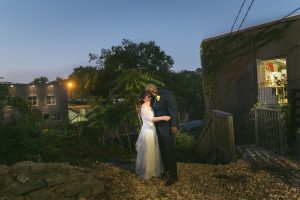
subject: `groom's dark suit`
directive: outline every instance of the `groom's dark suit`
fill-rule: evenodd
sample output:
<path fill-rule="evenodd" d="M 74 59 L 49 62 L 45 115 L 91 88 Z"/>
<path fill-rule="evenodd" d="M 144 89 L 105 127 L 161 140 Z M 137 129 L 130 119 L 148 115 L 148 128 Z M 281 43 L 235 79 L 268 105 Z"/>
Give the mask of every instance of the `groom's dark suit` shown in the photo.
<path fill-rule="evenodd" d="M 152 99 L 151 104 L 154 111 L 154 117 L 163 116 L 171 116 L 171 119 L 168 121 L 160 121 L 155 123 L 156 128 L 159 142 L 160 149 L 162 156 L 165 172 L 171 176 L 169 177 L 177 178 L 177 174 L 176 157 L 174 143 L 174 137 L 171 132 L 171 127 L 177 127 L 177 103 L 174 95 L 170 90 L 159 89 L 157 96 Z M 158 97 L 159 95 L 159 101 Z"/>

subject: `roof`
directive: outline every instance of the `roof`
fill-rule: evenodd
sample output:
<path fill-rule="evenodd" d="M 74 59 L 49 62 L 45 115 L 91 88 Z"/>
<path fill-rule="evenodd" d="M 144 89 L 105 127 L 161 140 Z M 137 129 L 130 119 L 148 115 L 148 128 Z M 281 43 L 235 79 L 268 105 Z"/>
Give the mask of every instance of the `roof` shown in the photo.
<path fill-rule="evenodd" d="M 288 17 L 282 20 L 283 19 L 280 19 L 270 22 L 254 26 L 243 29 L 238 31 L 239 33 L 243 33 L 259 29 L 264 28 L 271 26 L 272 26 L 278 23 L 279 24 L 284 23 L 288 21 L 295 20 L 300 20 L 300 15 L 293 15 L 295 16 Z M 202 42 L 205 42 L 217 39 L 228 36 L 229 35 L 233 33 L 237 33 L 237 31 L 235 31 L 231 33 L 230 32 L 220 35 L 204 39 Z"/>

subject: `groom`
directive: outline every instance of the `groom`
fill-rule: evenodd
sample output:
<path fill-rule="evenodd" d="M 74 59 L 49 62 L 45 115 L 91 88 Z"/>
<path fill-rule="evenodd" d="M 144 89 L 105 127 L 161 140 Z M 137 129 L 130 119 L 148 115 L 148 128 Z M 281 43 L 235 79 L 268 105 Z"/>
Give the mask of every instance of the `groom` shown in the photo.
<path fill-rule="evenodd" d="M 171 117 L 170 121 L 160 121 L 155 123 L 159 144 L 164 166 L 165 175 L 167 179 L 165 183 L 166 186 L 172 185 L 178 180 L 177 173 L 176 159 L 175 152 L 174 141 L 174 137 L 177 131 L 177 105 L 176 100 L 174 95 L 171 91 L 162 89 L 158 89 L 154 84 L 148 84 L 146 87 L 146 93 L 152 97 L 151 103 L 151 107 L 153 108 L 155 117 L 167 115 Z"/>

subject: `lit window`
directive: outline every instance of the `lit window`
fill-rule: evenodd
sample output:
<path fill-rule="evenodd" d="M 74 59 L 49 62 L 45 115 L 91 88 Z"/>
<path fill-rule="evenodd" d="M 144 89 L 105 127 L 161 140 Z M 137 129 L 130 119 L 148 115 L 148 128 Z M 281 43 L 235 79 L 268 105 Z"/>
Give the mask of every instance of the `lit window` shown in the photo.
<path fill-rule="evenodd" d="M 287 103 L 287 74 L 286 59 L 284 58 L 279 58 L 281 59 L 259 60 L 258 63 L 257 73 L 258 87 L 258 102 L 262 104 L 278 104 L 282 105 Z"/>
<path fill-rule="evenodd" d="M 38 101 L 37 96 L 29 96 L 28 99 L 29 105 L 33 106 L 37 106 L 38 105 Z"/>
<path fill-rule="evenodd" d="M 47 96 L 46 99 L 46 104 L 49 105 L 55 105 L 56 104 L 56 100 L 55 96 Z"/>

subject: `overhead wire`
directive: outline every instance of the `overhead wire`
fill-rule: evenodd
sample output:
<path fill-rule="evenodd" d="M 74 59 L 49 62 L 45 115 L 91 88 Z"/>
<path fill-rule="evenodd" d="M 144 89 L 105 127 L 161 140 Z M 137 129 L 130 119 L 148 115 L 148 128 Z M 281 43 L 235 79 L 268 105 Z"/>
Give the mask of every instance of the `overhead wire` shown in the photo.
<path fill-rule="evenodd" d="M 250 4 L 244 17 L 237 31 L 238 32 L 242 26 L 246 18 L 247 17 L 250 10 L 255 0 L 252 0 L 251 4 Z"/>
<path fill-rule="evenodd" d="M 282 20 L 288 17 L 293 14 L 299 10 L 300 10 L 300 6 L 293 11 L 288 14 L 281 19 Z"/>
<path fill-rule="evenodd" d="M 243 8 L 246 1 L 247 0 L 244 0 L 239 10 L 237 15 L 231 28 L 231 31 L 229 32 L 232 32 L 236 22 L 241 12 L 242 8 Z"/>
<path fill-rule="evenodd" d="M 294 10 L 283 17 L 277 21 L 275 21 L 277 22 L 271 25 L 266 29 L 265 30 L 265 31 L 271 28 L 271 27 L 276 25 L 283 21 L 285 19 L 299 10 L 300 10 L 300 6 Z"/>

